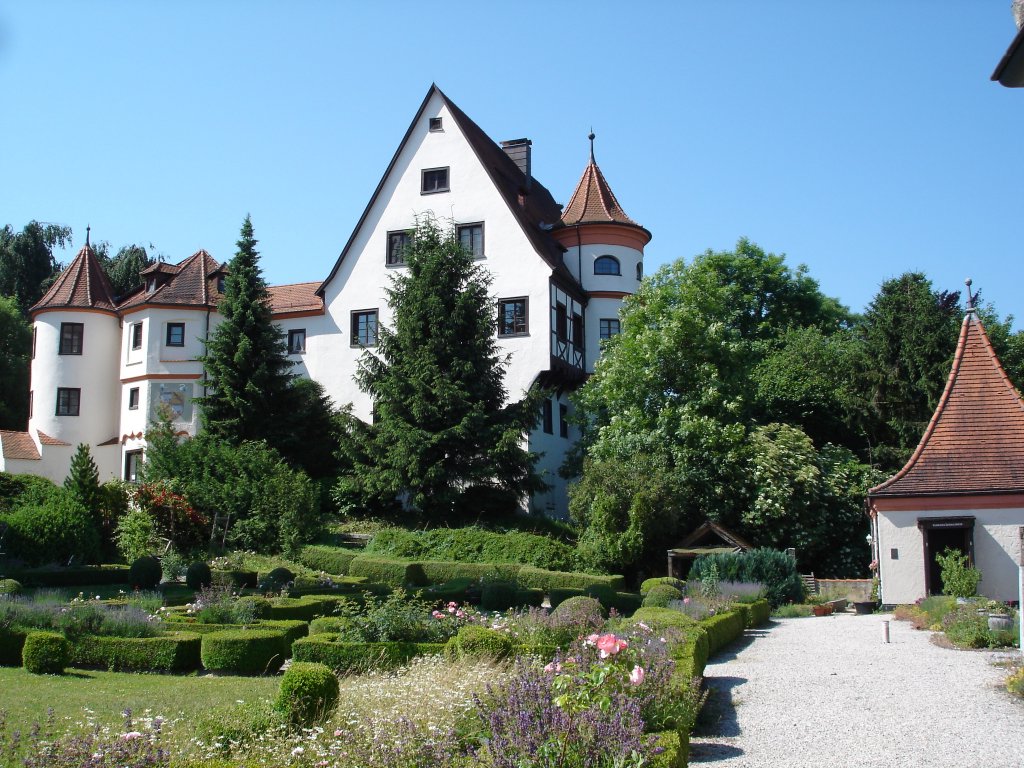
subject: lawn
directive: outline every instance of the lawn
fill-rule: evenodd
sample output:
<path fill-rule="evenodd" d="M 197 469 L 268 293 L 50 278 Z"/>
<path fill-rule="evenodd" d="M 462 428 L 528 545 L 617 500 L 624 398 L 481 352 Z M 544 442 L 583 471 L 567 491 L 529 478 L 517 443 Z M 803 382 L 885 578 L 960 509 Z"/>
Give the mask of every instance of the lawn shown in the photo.
<path fill-rule="evenodd" d="M 174 720 L 195 721 L 213 710 L 232 707 L 240 700 L 248 702 L 273 698 L 281 680 L 276 677 L 262 678 L 203 675 L 147 675 L 88 670 L 72 670 L 63 676 L 33 675 L 20 668 L 0 668 L 0 710 L 6 710 L 8 732 L 18 729 L 27 731 L 33 723 L 45 721 L 48 708 L 53 707 L 57 732 L 91 719 L 100 724 L 119 725 L 122 721 L 121 712 L 128 707 L 137 715 L 161 716 L 170 720 L 172 732 Z"/>

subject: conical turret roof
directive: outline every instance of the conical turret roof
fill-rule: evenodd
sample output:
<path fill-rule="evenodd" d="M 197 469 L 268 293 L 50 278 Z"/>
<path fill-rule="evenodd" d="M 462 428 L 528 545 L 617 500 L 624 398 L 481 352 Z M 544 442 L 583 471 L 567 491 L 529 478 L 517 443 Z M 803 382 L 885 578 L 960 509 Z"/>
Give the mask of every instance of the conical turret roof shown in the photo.
<path fill-rule="evenodd" d="M 915 452 L 907 463 L 896 475 L 869 491 L 869 497 L 904 497 L 1019 493 L 1024 492 L 1024 403 L 1000 364 L 982 324 L 973 310 L 964 319 L 951 371 L 941 399 Z"/>
<path fill-rule="evenodd" d="M 29 311 L 35 313 L 40 311 L 70 308 L 93 309 L 114 312 L 115 307 L 111 285 L 91 245 L 87 242 L 40 300 Z"/>
<path fill-rule="evenodd" d="M 573 225 L 587 223 L 617 223 L 641 227 L 625 213 L 592 155 L 590 160 L 562 216 L 562 222 L 567 225 Z"/>

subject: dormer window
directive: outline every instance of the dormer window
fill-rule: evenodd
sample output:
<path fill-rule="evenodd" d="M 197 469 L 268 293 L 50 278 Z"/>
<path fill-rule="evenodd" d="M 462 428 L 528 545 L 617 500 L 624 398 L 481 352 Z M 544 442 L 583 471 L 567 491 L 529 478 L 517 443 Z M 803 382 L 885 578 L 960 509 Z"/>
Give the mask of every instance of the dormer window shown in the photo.
<path fill-rule="evenodd" d="M 594 275 L 612 275 L 617 276 L 621 275 L 620 263 L 615 256 L 605 255 L 597 258 L 594 263 Z"/>
<path fill-rule="evenodd" d="M 422 171 L 421 194 L 431 194 L 449 191 L 449 167 L 442 168 L 426 169 Z"/>
<path fill-rule="evenodd" d="M 157 282 L 155 277 L 150 277 L 147 282 L 147 294 L 151 294 L 155 291 L 157 286 Z"/>
<path fill-rule="evenodd" d="M 218 275 L 217 280 L 217 291 L 222 294 L 225 293 L 225 275 Z"/>

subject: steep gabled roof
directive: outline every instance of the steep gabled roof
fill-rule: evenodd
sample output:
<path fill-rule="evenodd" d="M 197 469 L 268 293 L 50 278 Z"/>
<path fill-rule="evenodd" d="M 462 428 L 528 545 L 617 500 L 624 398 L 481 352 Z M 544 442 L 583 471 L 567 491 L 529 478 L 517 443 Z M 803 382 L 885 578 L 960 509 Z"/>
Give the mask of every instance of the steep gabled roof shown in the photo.
<path fill-rule="evenodd" d="M 437 94 L 450 112 L 497 190 L 504 200 L 538 254 L 559 275 L 571 286 L 579 289 L 579 284 L 562 262 L 562 249 L 548 233 L 549 228 L 560 220 L 561 210 L 548 190 L 535 179 L 529 179 L 510 157 L 493 140 L 436 86 L 432 84 L 333 268 L 316 292 L 322 295 L 327 284 L 333 279 L 352 246 L 423 114 L 432 97 Z"/>
<path fill-rule="evenodd" d="M 297 312 L 313 312 L 323 310 L 323 301 L 317 293 L 320 283 L 316 281 L 268 287 L 272 314 L 283 314 Z"/>
<path fill-rule="evenodd" d="M 113 312 L 115 308 L 111 285 L 91 246 L 87 243 L 78 253 L 72 262 L 59 276 L 42 298 L 31 308 L 30 313 L 68 308 L 93 309 Z"/>
<path fill-rule="evenodd" d="M 870 497 L 900 497 L 1024 493 L 1024 402 L 1006 375 L 993 349 L 981 322 L 972 310 L 964 319 L 953 364 L 941 399 L 916 450 L 907 463 L 896 475 L 868 491 Z"/>
<path fill-rule="evenodd" d="M 200 250 L 177 265 L 155 264 L 148 268 L 144 274 L 162 273 L 168 275 L 167 279 L 152 292 L 148 292 L 145 285 L 128 296 L 118 309 L 125 310 L 139 305 L 148 304 L 203 307 L 216 305 L 224 295 L 218 291 L 216 274 L 222 271 L 222 265 L 204 250 Z"/>

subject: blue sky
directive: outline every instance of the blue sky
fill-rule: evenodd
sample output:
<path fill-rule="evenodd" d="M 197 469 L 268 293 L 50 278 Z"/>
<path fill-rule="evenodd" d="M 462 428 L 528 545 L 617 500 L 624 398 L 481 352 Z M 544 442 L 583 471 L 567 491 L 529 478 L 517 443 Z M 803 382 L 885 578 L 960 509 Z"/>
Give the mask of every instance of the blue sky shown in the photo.
<path fill-rule="evenodd" d="M 864 0 L 860 2 L 699 0 L 657 3 L 553 2 L 488 3 L 24 2 L 0 5 L 0 76 L 4 105 L 0 128 L 0 221 L 19 228 L 32 219 L 71 225 L 79 247 L 87 226 L 115 249 L 130 242 L 149 244 L 175 262 L 204 247 L 220 260 L 230 259 L 243 217 L 250 212 L 270 283 L 322 280 L 328 274 L 431 82 L 436 83 L 494 139 L 532 138 L 534 173 L 564 204 L 586 165 L 590 127 L 597 133 L 596 157 L 626 211 L 655 235 L 647 251 L 648 270 L 680 257 L 732 247 L 742 235 L 810 270 L 825 292 L 862 311 L 883 280 L 910 269 L 925 271 L 938 288 L 957 290 L 968 275 L 1000 312 L 1024 319 L 1019 137 L 1024 115 L 1024 90 L 1005 89 L 988 78 L 1015 34 L 1008 0 Z"/>

